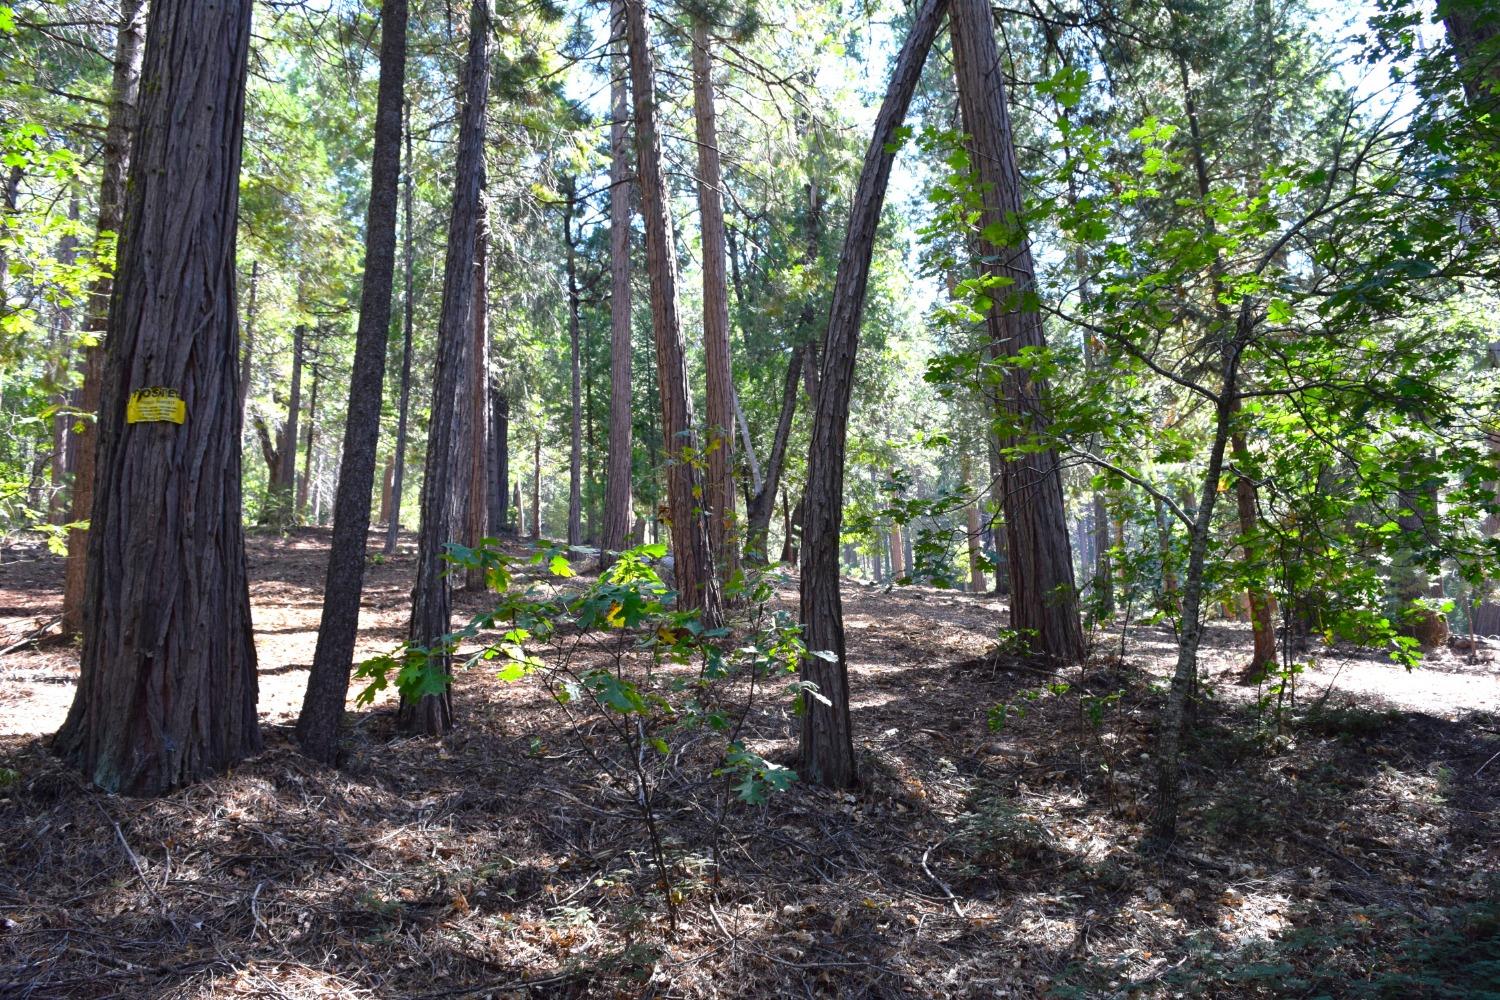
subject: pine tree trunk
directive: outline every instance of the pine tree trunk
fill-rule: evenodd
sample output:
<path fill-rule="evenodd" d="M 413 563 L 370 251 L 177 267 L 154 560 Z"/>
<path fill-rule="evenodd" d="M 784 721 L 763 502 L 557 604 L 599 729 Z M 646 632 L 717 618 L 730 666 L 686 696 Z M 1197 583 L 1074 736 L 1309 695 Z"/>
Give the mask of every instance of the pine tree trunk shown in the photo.
<path fill-rule="evenodd" d="M 360 311 L 334 513 L 333 532 L 318 639 L 296 732 L 304 753 L 326 764 L 334 764 L 357 634 L 370 518 L 370 503 L 376 457 L 393 287 L 408 12 L 408 0 L 386 0 L 382 6 L 380 64 Z M 394 467 L 388 464 L 382 516 L 391 519 Z"/>
<path fill-rule="evenodd" d="M 509 475 L 509 409 L 508 396 L 501 390 L 498 377 L 491 382 L 491 453 L 494 458 L 494 468 L 491 492 L 490 532 L 497 535 L 509 529 L 507 511 Z"/>
<path fill-rule="evenodd" d="M 1011 589 L 1011 627 L 1026 636 L 1034 653 L 1068 663 L 1082 658 L 1084 649 L 1059 465 L 1055 450 L 1028 451 L 1024 456 L 1003 461 L 1001 504 L 1005 512 Z M 1023 215 L 1021 185 L 991 9 L 987 0 L 954 0 L 950 21 L 960 102 L 975 152 L 976 174 L 984 189 L 980 226 L 1007 228 Z M 1035 269 L 1028 238 L 1018 233 L 1003 246 L 981 236 L 985 272 L 1012 280 L 1005 301 L 997 301 L 985 316 L 995 354 L 1009 358 L 1024 350 L 1046 347 L 1041 314 L 1022 299 L 1036 291 Z M 1004 368 L 1002 421 L 1008 428 L 1001 441 L 1003 449 L 1019 443 L 1025 431 L 1041 431 L 1046 422 L 1048 386 L 1013 364 Z"/>
<path fill-rule="evenodd" d="M 582 395 L 580 299 L 577 275 L 576 251 L 572 229 L 572 221 L 576 206 L 573 178 L 564 180 L 567 199 L 563 220 L 569 320 L 570 370 L 570 439 L 567 541 L 569 546 L 580 545 L 582 540 Z"/>
<path fill-rule="evenodd" d="M 392 505 L 383 552 L 388 556 L 395 552 L 401 525 L 401 512 L 405 481 L 405 468 L 412 357 L 413 325 L 414 246 L 412 229 L 413 169 L 410 105 L 408 100 L 404 106 L 404 129 L 406 163 L 403 196 L 403 261 L 404 281 L 403 304 L 403 341 L 400 377 L 397 430 L 393 453 L 395 466 L 392 489 Z"/>
<path fill-rule="evenodd" d="M 667 479 L 675 578 L 680 608 L 700 610 L 705 626 L 716 627 L 722 619 L 722 599 L 710 552 L 708 520 L 699 502 L 700 488 L 691 457 L 698 453 L 678 309 L 676 257 L 667 188 L 662 169 L 654 86 L 654 57 L 649 36 L 645 0 L 624 0 L 635 115 L 635 138 L 650 285 L 663 439 L 668 456 Z"/>
<path fill-rule="evenodd" d="M 848 228 L 840 257 L 818 382 L 805 500 L 805 535 L 801 552 L 800 611 L 808 654 L 800 664 L 801 680 L 816 687 L 821 699 L 804 694 L 799 773 L 809 783 L 844 788 L 856 783 L 838 560 L 848 416 L 859 335 L 876 232 L 894 156 L 897 135 L 949 0 L 924 0 L 916 12 L 887 89 L 853 197 Z"/>
<path fill-rule="evenodd" d="M 467 458 L 468 497 L 462 543 L 472 549 L 479 548 L 485 535 L 485 524 L 489 511 L 487 483 L 488 477 L 489 381 L 488 368 L 489 346 L 487 264 L 488 225 L 482 201 L 479 234 L 476 247 L 475 282 L 471 315 L 472 339 L 470 346 L 469 410 L 470 442 Z M 488 587 L 484 568 L 476 565 L 466 569 L 465 586 L 470 591 L 483 591 Z"/>
<path fill-rule="evenodd" d="M 413 592 L 409 641 L 415 645 L 436 650 L 435 666 L 446 672 L 451 668 L 450 651 L 441 648 L 452 623 L 444 551 L 450 536 L 450 506 L 453 475 L 452 436 L 465 343 L 472 334 L 468 323 L 473 297 L 482 198 L 485 115 L 490 76 L 489 46 L 490 16 L 488 0 L 475 0 L 471 10 L 465 74 L 465 98 L 460 117 L 451 214 L 449 225 L 426 462 L 424 467 L 416 581 Z M 403 702 L 400 715 L 404 729 L 440 736 L 453 725 L 451 689 L 425 697 L 419 703 Z"/>
<path fill-rule="evenodd" d="M 215 3 L 159 3 L 153 7 L 142 73 L 139 141 L 131 165 L 101 392 L 96 492 L 90 532 L 79 687 L 55 748 L 102 790 L 149 796 L 218 772 L 259 750 L 256 667 L 241 520 L 240 416 L 234 250 L 251 10 L 250 0 L 221 0 Z M 126 422 L 130 394 L 159 386 L 181 396 L 186 421 Z"/>
<path fill-rule="evenodd" d="M 696 17 L 693 28 L 692 63 L 698 170 L 697 188 L 701 225 L 704 316 L 703 321 L 706 376 L 706 468 L 704 490 L 709 519 L 709 542 L 720 585 L 727 585 L 739 572 L 735 519 L 734 440 L 734 392 L 729 334 L 728 290 L 725 255 L 725 234 L 720 157 L 715 116 L 711 43 L 706 21 Z"/>
<path fill-rule="evenodd" d="M 628 133 L 626 122 L 629 113 L 623 0 L 611 0 L 612 40 L 611 44 L 612 102 L 610 189 L 610 261 L 611 277 L 610 408 L 602 548 L 599 567 L 607 569 L 617 551 L 625 549 L 631 526 L 632 504 L 632 392 L 631 379 L 632 345 L 630 249 L 631 194 Z"/>
<path fill-rule="evenodd" d="M 135 126 L 145 31 L 145 0 L 122 0 L 117 32 L 109 112 L 102 152 L 103 164 L 96 231 L 119 233 L 123 226 L 126 181 Z M 104 369 L 104 344 L 85 348 L 84 376 L 77 407 L 87 415 L 76 441 L 77 461 L 73 479 L 71 520 L 77 523 L 91 519 L 95 486 L 97 435 L 93 416 L 98 413 Z M 88 544 L 86 530 L 69 531 L 64 587 L 62 631 L 71 637 L 82 632 Z M 90 286 L 84 330 L 103 338 L 108 326 L 113 274 L 103 274 Z"/>

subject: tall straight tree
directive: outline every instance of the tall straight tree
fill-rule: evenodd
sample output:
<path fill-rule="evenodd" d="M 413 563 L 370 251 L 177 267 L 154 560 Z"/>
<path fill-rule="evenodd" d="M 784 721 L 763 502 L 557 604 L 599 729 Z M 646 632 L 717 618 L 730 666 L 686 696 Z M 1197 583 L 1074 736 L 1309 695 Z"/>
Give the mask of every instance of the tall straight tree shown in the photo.
<path fill-rule="evenodd" d="M 611 64 L 610 268 L 611 272 L 610 413 L 608 437 L 608 457 L 600 566 L 607 568 L 614 553 L 624 549 L 631 525 L 632 499 L 632 465 L 631 374 L 632 350 L 630 236 L 632 190 L 627 122 L 629 107 L 623 0 L 611 0 L 612 53 Z"/>
<path fill-rule="evenodd" d="M 698 197 L 701 227 L 703 289 L 703 328 L 706 376 L 706 468 L 705 491 L 710 527 L 710 545 L 721 584 L 728 584 L 739 571 L 735 525 L 734 438 L 734 393 L 729 336 L 729 320 L 722 179 L 715 112 L 711 42 L 707 21 L 700 16 L 694 20 L 691 51 L 698 169 Z"/>
<path fill-rule="evenodd" d="M 575 178 L 569 176 L 563 181 L 566 200 L 563 216 L 563 230 L 568 311 L 570 356 L 570 448 L 567 541 L 571 547 L 582 543 L 582 481 L 583 453 L 580 297 L 577 269 L 577 256 L 573 230 L 574 213 L 577 209 Z"/>
<path fill-rule="evenodd" d="M 722 618 L 722 600 L 708 541 L 708 519 L 700 501 L 700 487 L 694 464 L 698 452 L 678 309 L 676 256 L 667 190 L 661 162 L 661 150 L 654 84 L 654 61 L 649 34 L 645 0 L 624 0 L 632 93 L 634 101 L 637 172 L 641 190 L 641 211 L 644 222 L 663 436 L 668 456 L 668 503 L 679 606 L 701 611 L 705 623 L 716 627 Z"/>
<path fill-rule="evenodd" d="M 489 511 L 488 497 L 489 375 L 488 371 L 489 343 L 487 265 L 487 208 L 482 192 L 478 233 L 475 252 L 473 305 L 470 318 L 471 337 L 468 356 L 468 397 L 461 403 L 467 410 L 469 448 L 456 454 L 456 472 L 467 475 L 468 488 L 464 522 L 462 526 L 462 543 L 472 549 L 481 546 Z M 465 583 L 467 590 L 483 591 L 486 586 L 486 574 L 481 566 L 467 568 Z"/>
<path fill-rule="evenodd" d="M 256 712 L 257 681 L 242 527 L 238 345 L 234 256 L 252 0 L 158 0 L 151 9 L 142 76 L 140 130 L 132 159 L 101 393 L 96 491 L 90 535 L 79 687 L 55 747 L 97 786 L 115 792 L 148 796 L 221 771 L 261 748 Z"/>
<path fill-rule="evenodd" d="M 146 21 L 144 0 L 124 0 L 120 7 L 108 117 L 102 153 L 101 185 L 96 231 L 119 233 L 123 222 L 126 180 L 135 125 Z M 87 560 L 87 533 L 76 529 L 68 534 L 62 629 L 68 636 L 82 633 Z M 74 473 L 71 520 L 77 522 L 89 520 L 93 505 L 97 435 L 93 422 L 86 422 L 77 440 L 77 466 Z M 114 276 L 105 271 L 91 286 L 83 329 L 98 336 L 106 333 Z M 105 356 L 102 343 L 86 349 L 84 378 L 78 408 L 89 414 L 98 413 Z"/>
<path fill-rule="evenodd" d="M 402 356 L 399 383 L 398 419 L 394 450 L 391 511 L 383 550 L 386 555 L 394 554 L 400 531 L 402 499 L 405 482 L 405 465 L 411 374 L 413 330 L 414 245 L 412 222 L 414 181 L 410 116 L 410 102 L 406 101 L 404 109 L 405 171 L 403 190 L 403 323 Z"/>
<path fill-rule="evenodd" d="M 838 266 L 817 387 L 803 519 L 800 596 L 804 641 L 809 652 L 800 663 L 800 680 L 813 686 L 819 695 L 804 694 L 799 771 L 804 780 L 832 787 L 849 787 L 857 781 L 852 741 L 845 639 L 840 592 L 840 543 L 847 427 L 858 343 L 875 239 L 902 122 L 949 0 L 924 0 L 916 12 L 892 74 L 862 166 Z"/>
<path fill-rule="evenodd" d="M 444 646 L 451 622 L 449 593 L 443 552 L 450 536 L 451 483 L 455 472 L 451 447 L 461 365 L 466 356 L 465 343 L 473 335 L 469 322 L 475 288 L 475 268 L 482 204 L 485 115 L 490 76 L 489 50 L 490 16 L 488 0 L 474 0 L 470 16 L 463 105 L 460 118 L 439 327 L 418 540 L 417 576 L 413 592 L 409 639 L 414 645 L 432 650 L 439 670 L 448 672 L 451 656 Z M 400 714 L 404 728 L 436 736 L 448 730 L 452 723 L 451 691 L 445 689 L 414 702 L 403 702 Z"/>
<path fill-rule="evenodd" d="M 1026 350 L 1046 347 L 1041 314 L 1025 300 L 1036 292 L 1035 268 L 1028 239 L 1020 232 L 1000 242 L 988 234 L 1016 232 L 1022 213 L 1021 183 L 989 0 L 953 0 L 950 23 L 959 96 L 965 127 L 969 129 L 983 206 L 979 221 L 984 272 L 1010 282 L 986 316 L 994 356 L 1012 357 Z M 1062 661 L 1081 660 L 1085 650 L 1073 572 L 1072 555 L 1058 459 L 1055 450 L 1036 451 L 1028 448 L 1021 457 L 1009 457 L 1002 463 L 1002 505 L 1005 515 L 1011 596 L 1011 627 L 1027 637 L 1034 653 Z M 1046 422 L 1047 385 L 1018 365 L 1005 365 L 1002 386 L 1003 445 L 1013 445 Z"/>
<path fill-rule="evenodd" d="M 381 13 L 380 66 L 365 243 L 365 266 L 337 494 L 335 498 L 333 532 L 318 641 L 296 731 L 304 753 L 327 764 L 334 763 L 356 637 L 365 563 L 391 307 L 394 272 L 408 10 L 407 0 L 384 0 Z"/>

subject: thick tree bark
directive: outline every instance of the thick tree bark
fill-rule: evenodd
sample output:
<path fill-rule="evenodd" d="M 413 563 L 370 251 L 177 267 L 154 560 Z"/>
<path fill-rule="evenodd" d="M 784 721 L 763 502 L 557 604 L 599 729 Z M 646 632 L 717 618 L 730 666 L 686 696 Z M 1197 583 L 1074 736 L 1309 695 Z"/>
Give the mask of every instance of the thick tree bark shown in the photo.
<path fill-rule="evenodd" d="M 413 326 L 414 244 L 412 227 L 413 183 L 412 141 L 410 119 L 410 102 L 406 101 L 404 111 L 404 129 L 406 160 L 403 195 L 403 262 L 404 280 L 403 303 L 403 341 L 400 377 L 397 430 L 394 447 L 394 468 L 392 488 L 392 504 L 383 551 L 387 556 L 395 552 L 400 530 L 402 501 L 405 484 L 405 468 L 412 357 Z"/>
<path fill-rule="evenodd" d="M 408 0 L 385 0 L 381 13 L 380 66 L 360 311 L 334 513 L 333 531 L 317 645 L 297 727 L 298 740 L 306 754 L 328 765 L 335 761 L 357 631 L 365 563 L 393 288 L 408 13 Z M 386 516 L 390 517 L 393 468 L 384 492 Z"/>
<path fill-rule="evenodd" d="M 1034 653 L 1064 662 L 1081 659 L 1085 650 L 1078 605 L 1057 452 L 1051 449 L 1004 460 L 1000 501 L 1005 512 L 1011 587 L 1011 627 L 1026 636 Z M 991 9 L 987 0 L 954 0 L 950 21 L 960 102 L 973 145 L 976 174 L 983 188 L 980 226 L 1007 231 L 1016 227 L 1023 211 L 1021 185 Z M 1014 282 L 985 316 L 994 350 L 999 356 L 1012 357 L 1026 349 L 1046 347 L 1041 314 L 1024 300 L 1035 293 L 1036 279 L 1029 240 L 1021 233 L 1000 244 L 981 235 L 980 244 L 985 256 L 984 271 Z M 1046 419 L 1047 385 L 1018 366 L 1007 365 L 1003 376 L 1003 447 L 1013 446 L 1024 432 L 1040 430 Z"/>
<path fill-rule="evenodd" d="M 801 661 L 800 678 L 817 689 L 822 699 L 804 694 L 799 772 L 805 781 L 833 787 L 848 787 L 857 781 L 852 742 L 846 652 L 841 603 L 838 548 L 842 516 L 844 467 L 848 418 L 859 335 L 876 232 L 894 156 L 895 139 L 949 0 L 922 0 L 899 55 L 875 127 L 852 202 L 850 219 L 835 281 L 818 387 L 809 458 L 804 533 L 801 560 L 801 616 L 808 655 Z"/>
<path fill-rule="evenodd" d="M 692 64 L 698 171 L 697 188 L 701 229 L 704 316 L 703 321 L 706 376 L 706 465 L 704 490 L 709 519 L 709 542 L 721 584 L 728 584 L 739 572 L 735 517 L 734 442 L 734 395 L 729 329 L 722 180 L 715 116 L 711 43 L 707 22 L 698 17 L 693 25 Z"/>
<path fill-rule="evenodd" d="M 576 209 L 574 182 L 570 176 L 565 182 L 567 202 L 563 216 L 563 229 L 569 318 L 570 372 L 570 445 L 567 541 L 570 546 L 580 545 L 582 538 L 582 388 L 580 298 L 577 276 L 576 250 L 572 228 L 573 215 Z"/>
<path fill-rule="evenodd" d="M 102 174 L 96 232 L 118 234 L 122 230 L 127 176 L 135 125 L 145 30 L 145 0 L 122 0 L 116 41 L 109 113 L 102 153 Z M 89 416 L 76 440 L 77 460 L 73 481 L 71 521 L 89 521 L 93 507 L 97 437 L 93 416 L 98 413 L 103 375 L 104 347 L 102 342 L 86 349 L 83 381 L 77 407 Z M 70 531 L 65 572 L 62 631 L 69 636 L 82 632 L 88 544 L 86 530 Z M 84 329 L 102 338 L 107 330 L 114 275 L 104 273 L 90 287 Z"/>
<path fill-rule="evenodd" d="M 96 494 L 90 532 L 79 687 L 55 748 L 102 790 L 151 796 L 222 770 L 259 749 L 256 669 L 241 522 L 237 323 L 234 254 L 245 88 L 252 4 L 247 0 L 156 4 L 152 11 L 142 74 L 141 128 L 131 166 L 101 393 Z M 186 421 L 126 421 L 131 394 L 157 386 L 178 395 Z"/>
<path fill-rule="evenodd" d="M 700 610 L 705 626 L 716 627 L 722 619 L 722 598 L 710 551 L 708 518 L 700 503 L 700 488 L 692 457 L 698 454 L 678 309 L 676 257 L 667 188 L 662 169 L 654 86 L 654 57 L 649 36 L 645 0 L 624 0 L 628 49 L 635 113 L 635 134 L 642 217 L 644 221 L 663 437 L 668 458 L 667 474 L 672 546 L 679 607 Z"/>
<path fill-rule="evenodd" d="M 452 661 L 445 639 L 450 630 L 450 600 L 443 556 L 450 530 L 450 505 L 453 474 L 451 444 L 464 344 L 472 334 L 468 322 L 472 304 L 482 196 L 485 112 L 490 78 L 489 46 L 490 16 L 488 0 L 475 0 L 471 10 L 465 76 L 465 101 L 460 115 L 452 207 L 450 216 L 427 452 L 423 481 L 416 578 L 413 594 L 409 639 L 412 644 L 432 651 L 436 668 L 448 672 Z M 452 726 L 451 690 L 425 697 L 419 703 L 403 702 L 400 719 L 405 728 L 431 735 L 443 734 Z"/>
<path fill-rule="evenodd" d="M 625 548 L 631 525 L 632 501 L 632 394 L 631 379 L 632 343 L 630 250 L 631 188 L 627 118 L 629 114 L 623 0 L 611 0 L 612 45 L 612 102 L 610 190 L 610 258 L 611 278 L 610 409 L 606 484 L 600 566 L 607 569 L 615 553 Z"/>

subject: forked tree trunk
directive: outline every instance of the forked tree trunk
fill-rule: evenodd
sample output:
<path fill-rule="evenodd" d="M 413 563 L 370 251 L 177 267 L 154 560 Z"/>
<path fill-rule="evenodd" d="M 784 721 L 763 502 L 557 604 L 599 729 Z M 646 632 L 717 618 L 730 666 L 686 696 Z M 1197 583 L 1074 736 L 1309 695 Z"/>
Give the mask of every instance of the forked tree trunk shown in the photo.
<path fill-rule="evenodd" d="M 403 494 L 405 486 L 405 468 L 412 357 L 413 323 L 414 247 L 412 224 L 413 190 L 413 166 L 409 100 L 404 106 L 404 129 L 406 161 L 403 196 L 403 261 L 404 281 L 403 304 L 403 344 L 400 377 L 397 430 L 394 447 L 394 469 L 392 489 L 392 505 L 383 552 L 387 555 L 394 553 L 399 538 Z"/>
<path fill-rule="evenodd" d="M 572 228 L 573 214 L 576 209 L 574 180 L 570 176 L 565 182 L 567 201 L 563 217 L 563 226 L 569 318 L 570 374 L 570 438 L 567 540 L 569 546 L 580 545 L 582 538 L 582 378 L 581 355 L 580 298 L 577 276 L 576 252 Z"/>
<path fill-rule="evenodd" d="M 145 0 L 124 0 L 120 5 L 109 112 L 102 152 L 102 174 L 96 231 L 118 233 L 123 229 L 126 183 L 135 126 L 145 31 Z M 86 349 L 83 381 L 77 407 L 87 415 L 76 441 L 77 460 L 73 481 L 71 521 L 81 522 L 90 520 L 94 497 L 97 438 L 94 416 L 99 412 L 105 346 L 102 342 Z M 86 530 L 75 529 L 68 534 L 64 589 L 62 631 L 71 637 L 82 632 L 88 544 Z M 102 339 L 107 331 L 114 275 L 101 274 L 90 287 L 84 329 Z"/>
<path fill-rule="evenodd" d="M 432 665 L 446 673 L 451 667 L 451 652 L 443 646 L 452 622 L 444 550 L 449 538 L 454 418 L 465 342 L 472 334 L 468 323 L 473 297 L 482 195 L 485 116 L 490 76 L 489 46 L 490 18 L 488 0 L 475 0 L 471 10 L 465 74 L 465 99 L 460 118 L 437 347 L 427 453 L 423 479 L 421 520 L 418 536 L 417 576 L 413 592 L 409 642 L 433 651 Z M 451 689 L 416 702 L 404 701 L 399 715 L 405 729 L 432 735 L 444 734 L 452 725 Z"/>
<path fill-rule="evenodd" d="M 611 0 L 612 49 L 611 60 L 612 85 L 610 195 L 610 262 L 611 276 L 610 409 L 606 484 L 600 566 L 607 569 L 615 553 L 625 548 L 631 525 L 633 441 L 631 411 L 632 396 L 631 377 L 632 345 L 630 249 L 631 189 L 627 124 L 629 112 L 623 0 Z"/>
<path fill-rule="evenodd" d="M 848 417 L 860 328 L 875 237 L 897 143 L 896 137 L 949 0 L 922 0 L 899 55 L 869 144 L 855 193 L 834 287 L 812 427 L 801 562 L 800 609 L 808 655 L 800 663 L 800 679 L 816 688 L 821 697 L 803 696 L 799 775 L 806 781 L 832 787 L 849 787 L 856 782 L 838 562 Z"/>
<path fill-rule="evenodd" d="M 700 17 L 694 20 L 692 43 L 692 64 L 698 171 L 697 188 L 701 228 L 704 315 L 703 322 L 706 375 L 706 465 L 704 491 L 709 520 L 709 542 L 720 583 L 727 585 L 740 572 L 735 525 L 734 432 L 734 393 L 729 335 L 729 320 L 721 166 L 715 117 L 711 43 L 707 23 Z"/>
<path fill-rule="evenodd" d="M 1012 234 L 1003 245 L 984 236 L 985 230 L 1014 230 L 1023 214 L 1020 179 L 991 9 L 987 0 L 954 0 L 950 22 L 960 103 L 975 153 L 976 174 L 983 188 L 980 247 L 986 252 L 984 271 L 1011 281 L 1005 300 L 998 299 L 986 317 L 994 353 L 1010 358 L 1024 350 L 1046 347 L 1041 314 L 1024 300 L 1035 293 L 1036 279 L 1029 241 L 1023 233 Z M 1028 452 L 1003 461 L 1001 503 L 1005 513 L 1011 597 L 1011 627 L 1024 635 L 1035 653 L 1059 661 L 1081 660 L 1084 650 L 1060 471 L 1055 449 Z M 1016 365 L 1006 365 L 1003 378 L 1002 447 L 1014 446 L 1029 432 L 1041 430 L 1046 421 L 1047 385 Z"/>
<path fill-rule="evenodd" d="M 716 627 L 722 619 L 722 601 L 708 540 L 708 520 L 701 506 L 699 482 L 691 458 L 698 453 L 678 309 L 676 257 L 666 183 L 662 170 L 654 85 L 654 58 L 648 33 L 646 0 L 624 0 L 635 115 L 635 133 L 642 216 L 644 220 L 664 449 L 668 457 L 667 477 L 675 580 L 680 608 L 700 610 L 705 626 Z"/>
<path fill-rule="evenodd" d="M 221 0 L 215 3 L 159 3 L 153 7 L 144 61 L 139 139 L 131 165 L 101 395 L 96 493 L 89 544 L 79 687 L 55 748 L 101 789 L 125 794 L 152 795 L 219 772 L 261 748 L 256 711 L 257 679 L 241 519 L 239 356 L 234 257 L 245 88 L 252 6 L 250 0 Z M 126 421 L 131 393 L 157 387 L 181 397 L 186 420 Z"/>
<path fill-rule="evenodd" d="M 304 753 L 328 765 L 335 761 L 358 625 L 370 516 L 370 506 L 378 439 L 393 286 L 408 9 L 407 0 L 388 0 L 382 5 L 380 63 L 360 311 L 334 513 L 332 538 L 317 645 L 296 731 Z M 393 469 L 383 491 L 385 514 L 390 521 Z"/>

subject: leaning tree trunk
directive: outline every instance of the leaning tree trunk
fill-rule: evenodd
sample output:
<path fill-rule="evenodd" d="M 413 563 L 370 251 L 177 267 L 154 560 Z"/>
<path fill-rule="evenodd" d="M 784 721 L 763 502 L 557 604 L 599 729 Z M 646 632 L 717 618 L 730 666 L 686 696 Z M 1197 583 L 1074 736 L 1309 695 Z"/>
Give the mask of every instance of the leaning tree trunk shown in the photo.
<path fill-rule="evenodd" d="M 832 787 L 849 787 L 857 781 L 853 751 L 845 641 L 839 585 L 839 548 L 848 417 L 860 328 L 875 237 L 897 143 L 896 137 L 949 0 L 923 0 L 901 51 L 880 110 L 852 202 L 850 219 L 834 284 L 809 455 L 801 562 L 801 617 L 808 654 L 800 663 L 801 680 L 815 687 L 820 697 L 804 695 L 799 770 L 804 780 Z"/>
<path fill-rule="evenodd" d="M 397 430 L 394 447 L 394 468 L 392 486 L 392 505 L 383 550 L 386 555 L 394 553 L 398 542 L 405 477 L 408 414 L 410 398 L 413 328 L 414 245 L 412 228 L 413 168 L 409 100 L 405 103 L 403 132 L 405 140 L 406 162 L 403 195 L 403 261 L 404 281 L 403 304 L 403 344 L 400 377 Z"/>
<path fill-rule="evenodd" d="M 729 335 L 728 291 L 725 255 L 725 235 L 720 158 L 715 116 L 711 45 L 707 23 L 700 17 L 695 20 L 692 39 L 692 66 L 698 166 L 698 202 L 700 207 L 704 311 L 703 324 L 706 376 L 706 469 L 704 490 L 709 519 L 710 546 L 721 585 L 728 585 L 739 571 L 735 525 L 734 438 L 734 393 Z"/>
<path fill-rule="evenodd" d="M 356 637 L 366 555 L 393 287 L 408 10 L 407 0 L 388 0 L 382 5 L 380 64 L 360 312 L 334 513 L 333 533 L 317 644 L 296 732 L 304 753 L 328 765 L 335 762 Z"/>
<path fill-rule="evenodd" d="M 261 748 L 256 712 L 257 681 L 242 527 L 238 347 L 234 258 L 245 87 L 252 6 L 250 0 L 220 0 L 216 3 L 158 2 L 152 10 L 142 76 L 139 138 L 131 166 L 101 393 L 96 491 L 89 545 L 79 687 L 55 747 L 101 789 L 149 796 L 221 771 Z"/>
<path fill-rule="evenodd" d="M 679 607 L 699 610 L 707 627 L 716 627 L 722 619 L 722 595 L 713 567 L 707 518 L 700 504 L 700 486 L 691 458 L 698 453 L 678 309 L 676 257 L 666 183 L 662 168 L 654 85 L 654 58 L 648 33 L 646 0 L 624 0 L 632 92 L 634 100 L 636 150 L 646 244 L 664 445 L 668 456 L 668 503 Z"/>
<path fill-rule="evenodd" d="M 136 115 L 145 30 L 145 0 L 123 0 L 117 35 L 109 114 L 102 151 L 103 164 L 96 232 L 121 232 L 128 170 Z M 71 521 L 89 521 L 93 507 L 97 436 L 92 416 L 98 412 L 103 378 L 103 343 L 86 348 L 83 382 L 77 407 L 89 416 L 76 440 L 77 464 L 74 471 Z M 82 632 L 88 544 L 86 530 L 69 531 L 65 574 L 62 629 L 69 636 Z M 101 274 L 90 287 L 84 330 L 102 338 L 108 325 L 113 274 Z"/>
<path fill-rule="evenodd" d="M 625 57 L 623 0 L 613 0 L 611 7 L 612 43 L 611 69 L 612 85 L 611 165 L 610 172 L 611 363 L 608 456 L 600 565 L 606 569 L 616 553 L 626 547 L 632 513 L 632 396 L 631 377 L 632 343 L 630 252 L 631 174 L 628 160 L 629 140 L 626 124 L 629 96 Z"/>
<path fill-rule="evenodd" d="M 432 668 L 448 673 L 452 654 L 446 646 L 451 619 L 444 553 L 449 538 L 454 418 L 465 340 L 472 334 L 467 322 L 473 298 L 483 171 L 485 111 L 490 77 L 488 50 L 490 19 L 488 0 L 475 0 L 471 11 L 465 77 L 465 99 L 460 118 L 452 206 L 449 226 L 426 462 L 423 479 L 421 520 L 418 536 L 417 576 L 413 592 L 409 639 L 412 644 L 433 651 Z M 400 714 L 403 727 L 436 736 L 452 725 L 451 690 L 440 693 L 427 695 L 418 702 L 403 701 Z"/>
<path fill-rule="evenodd" d="M 985 0 L 954 0 L 950 22 L 960 103 L 975 153 L 976 173 L 984 192 L 980 220 L 985 272 L 1011 281 L 1009 303 L 996 302 L 985 317 L 994 349 L 999 356 L 1012 357 L 1025 350 L 1046 347 L 1041 314 L 1024 300 L 1036 292 L 1035 270 L 1028 238 L 1019 233 L 1003 245 L 984 237 L 984 232 L 1013 228 L 1023 212 L 1021 184 L 990 4 Z M 1018 457 L 1007 457 L 1003 464 L 1001 504 L 1005 511 L 1011 588 L 1011 628 L 1026 636 L 1034 653 L 1061 661 L 1081 660 L 1084 650 L 1059 464 L 1054 448 L 1038 451 L 1028 448 Z M 1003 446 L 1014 447 L 1046 425 L 1047 385 L 1020 366 L 1006 364 L 1003 381 Z"/>

